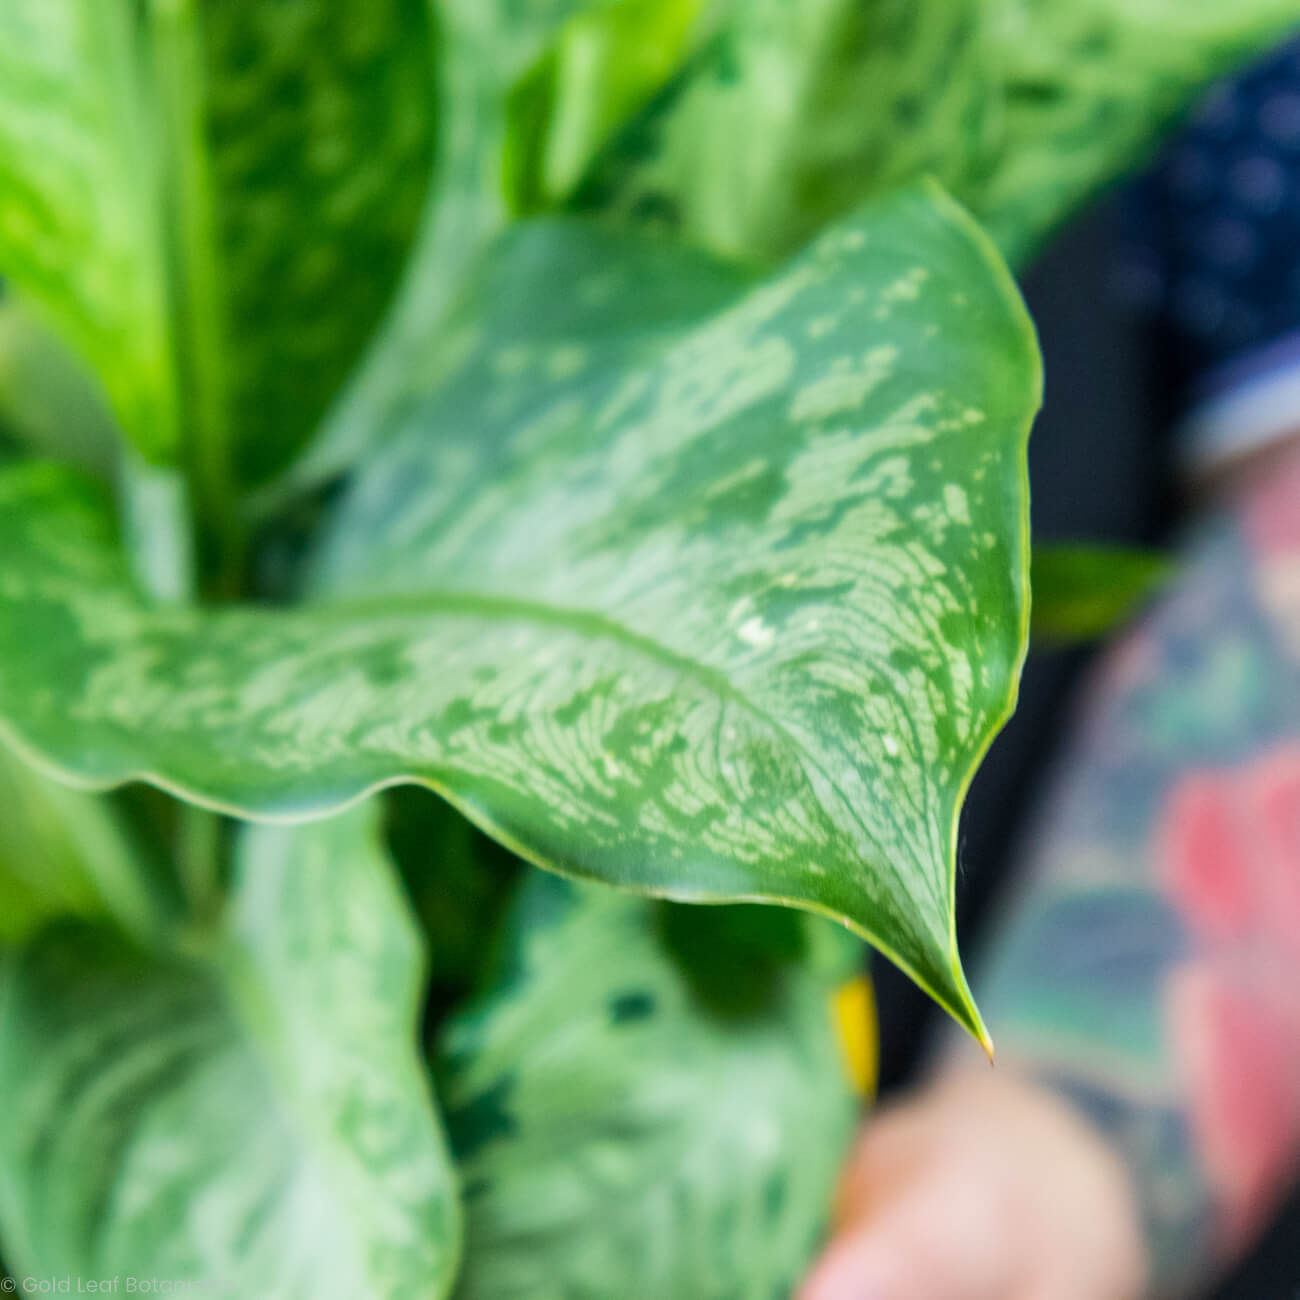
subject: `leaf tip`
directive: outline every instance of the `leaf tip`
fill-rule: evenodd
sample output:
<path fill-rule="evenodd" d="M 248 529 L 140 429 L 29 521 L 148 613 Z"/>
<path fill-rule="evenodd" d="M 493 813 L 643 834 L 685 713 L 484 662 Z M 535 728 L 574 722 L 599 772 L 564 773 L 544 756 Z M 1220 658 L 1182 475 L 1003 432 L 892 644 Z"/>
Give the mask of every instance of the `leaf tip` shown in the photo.
<path fill-rule="evenodd" d="M 955 1020 L 970 1034 L 984 1051 L 991 1065 L 995 1064 L 995 1047 L 990 1033 L 983 1020 L 968 983 L 959 957 L 954 950 L 950 970 L 952 985 L 952 999 L 944 1004 Z"/>

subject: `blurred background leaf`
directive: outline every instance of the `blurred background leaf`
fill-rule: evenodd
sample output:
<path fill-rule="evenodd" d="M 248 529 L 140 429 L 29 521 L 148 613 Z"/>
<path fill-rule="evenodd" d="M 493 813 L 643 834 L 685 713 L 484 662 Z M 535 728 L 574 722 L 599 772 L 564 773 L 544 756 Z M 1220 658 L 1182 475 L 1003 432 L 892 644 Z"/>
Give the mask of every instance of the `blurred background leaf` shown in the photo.
<path fill-rule="evenodd" d="M 762 263 L 790 252 L 824 224 L 873 194 L 932 173 L 959 195 L 989 156 L 997 119 L 996 68 L 984 40 L 985 6 L 976 0 L 918 4 L 913 0 L 818 0 L 796 5 L 783 0 L 733 0 L 710 11 L 710 31 L 664 90 L 614 141 L 579 196 L 581 204 L 665 227 L 721 255 Z M 558 126 L 575 113 L 569 101 L 587 93 L 592 73 L 555 82 L 549 120 Z M 544 155 L 554 147 L 547 138 L 539 143 Z M 600 16 L 611 27 L 614 13 Z"/>
<path fill-rule="evenodd" d="M 457 1265 L 459 1212 L 452 1173 L 415 1046 L 422 965 L 417 934 L 380 846 L 373 804 L 307 828 L 248 828 L 238 842 L 236 886 L 227 914 L 215 932 L 192 934 L 172 947 L 141 948 L 109 924 L 63 920 L 7 956 L 0 981 L 0 1103 L 7 1118 L 0 1137 L 0 1200 L 9 1260 L 24 1276 L 98 1278 L 117 1274 L 210 1284 L 239 1296 L 275 1296 L 279 1300 L 423 1300 L 448 1293 Z"/>
<path fill-rule="evenodd" d="M 99 372 L 123 428 L 148 460 L 185 460 L 212 512 L 229 511 L 235 491 L 282 469 L 307 439 L 388 305 L 414 233 L 431 166 L 435 115 L 431 34 L 426 0 L 374 0 L 336 5 L 313 0 L 258 4 L 186 0 L 12 0 L 0 15 L 0 267 Z"/>
<path fill-rule="evenodd" d="M 989 15 L 990 57 L 1001 62 L 1001 129 L 992 164 L 968 190 L 958 190 L 1012 263 L 1023 266 L 1059 225 L 1108 184 L 1144 161 L 1201 88 L 1300 27 L 1300 13 L 1294 0 L 1008 0 L 985 0 Z"/>
<path fill-rule="evenodd" d="M 408 785 L 385 793 L 385 841 L 400 871 L 424 936 L 429 958 L 429 992 L 425 1008 L 425 1026 L 433 1026 L 468 996 L 480 991 L 485 975 L 498 955 L 503 917 L 517 886 L 522 864 L 519 859 L 480 831 L 442 799 L 422 787 Z"/>
<path fill-rule="evenodd" d="M 172 349 L 163 194 L 163 165 L 143 87 L 145 52 L 138 7 L 127 0 L 12 0 L 0 9 L 0 273 L 19 287 L 102 378 L 118 419 L 147 457 L 164 458 L 179 455 L 179 393 Z"/>
<path fill-rule="evenodd" d="M 566 200 L 610 137 L 676 73 L 705 26 L 701 20 L 709 10 L 708 0 L 625 0 L 618 4 L 593 8 L 574 16 L 558 30 L 542 59 L 511 88 L 505 134 L 505 177 L 507 198 L 514 212 L 538 212 Z"/>
<path fill-rule="evenodd" d="M 113 474 L 118 448 L 117 430 L 98 382 L 27 305 L 0 283 L 0 428 L 29 453 L 57 458 L 106 479 Z"/>
<path fill-rule="evenodd" d="M 834 991 L 861 966 L 861 946 L 822 920 L 751 908 L 692 908 L 648 902 L 531 873 L 512 917 L 512 956 L 497 988 L 448 1024 L 440 1067 L 453 1141 L 463 1170 L 467 1237 L 465 1271 L 457 1295 L 495 1300 L 622 1296 L 637 1300 L 686 1295 L 698 1300 L 791 1294 L 828 1218 L 834 1176 L 856 1119 L 857 1097 L 846 1073 L 834 1024 Z M 663 913 L 690 913 L 696 941 L 720 935 L 708 969 L 688 979 L 663 941 Z M 765 952 L 763 976 L 737 1007 L 735 995 L 755 978 L 750 959 L 763 950 L 752 929 L 747 943 L 725 942 L 757 913 L 787 917 L 797 932 L 798 952 L 781 940 Z"/>
<path fill-rule="evenodd" d="M 580 62 L 568 68 L 562 37 L 544 74 L 535 75 L 516 129 L 516 170 L 545 180 L 524 193 L 549 202 L 574 192 L 579 205 L 661 227 L 720 254 L 761 262 L 786 253 L 864 196 L 933 173 L 986 224 L 1009 261 L 1023 266 L 1053 230 L 1099 189 L 1141 161 L 1197 90 L 1300 24 L 1294 0 L 944 0 L 940 2 L 832 0 L 726 0 L 705 10 L 667 77 L 658 63 L 631 84 L 662 87 L 596 158 L 580 187 L 573 184 L 574 122 L 594 123 L 631 100 L 612 87 L 637 23 L 646 48 L 667 55 L 659 30 L 673 17 L 674 0 L 608 9 L 581 19 Z"/>
<path fill-rule="evenodd" d="M 593 235 L 582 223 L 549 223 L 517 235 L 486 279 L 482 327 L 468 326 L 458 366 L 359 478 L 330 531 L 312 602 L 291 609 L 158 607 L 133 592 L 103 502 L 68 470 L 30 465 L 0 476 L 0 539 L 20 576 L 0 589 L 0 716 L 58 767 L 91 783 L 112 784 L 141 775 L 191 799 L 248 816 L 316 817 L 383 783 L 425 780 L 511 848 L 558 870 L 685 899 L 774 899 L 844 917 L 978 1034 L 952 931 L 954 825 L 967 779 L 1011 707 L 1025 642 L 1026 436 L 1038 399 L 1037 352 L 1015 288 L 976 229 L 938 190 L 923 186 L 869 206 L 763 284 L 721 299 L 732 277 L 700 275 L 700 259 L 659 243 Z M 566 287 L 543 316 L 518 314 L 523 278 Z"/>
<path fill-rule="evenodd" d="M 409 398 L 411 386 L 437 370 L 447 313 L 461 297 L 467 275 L 508 222 L 506 163 L 508 107 L 513 88 L 542 57 L 569 21 L 635 0 L 438 0 L 437 12 L 437 161 L 399 293 L 357 371 L 332 406 L 317 437 L 300 463 L 256 500 L 258 514 L 271 513 L 285 501 L 350 469 L 391 429 L 394 415 Z"/>
<path fill-rule="evenodd" d="M 141 941 L 153 938 L 174 914 L 177 900 L 169 895 L 157 866 L 145 860 L 144 849 L 110 800 L 80 792 L 53 781 L 0 744 L 0 800 L 4 821 L 0 842 L 0 945 L 19 943 L 32 936 L 49 920 L 67 915 L 110 920 Z"/>
<path fill-rule="evenodd" d="M 1130 618 L 1170 575 L 1172 559 L 1159 553 L 1116 546 L 1071 544 L 1035 544 L 1032 552 L 1031 575 L 1032 599 L 1031 634 L 1034 638 L 1058 643 L 1094 638 L 1106 634 Z"/>

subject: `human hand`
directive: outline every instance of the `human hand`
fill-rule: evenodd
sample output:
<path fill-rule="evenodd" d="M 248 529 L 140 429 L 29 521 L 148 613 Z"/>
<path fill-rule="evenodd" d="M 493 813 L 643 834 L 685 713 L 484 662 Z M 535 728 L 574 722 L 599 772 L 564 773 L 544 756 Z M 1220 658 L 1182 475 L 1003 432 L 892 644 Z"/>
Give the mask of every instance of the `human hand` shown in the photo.
<path fill-rule="evenodd" d="M 963 1071 L 927 1089 L 920 1097 L 874 1116 L 865 1127 L 842 1179 L 832 1241 L 798 1295 L 798 1300 L 1135 1300 L 1143 1292 L 1145 1263 L 1135 1199 L 1123 1166 L 1081 1115 L 1043 1087 L 984 1069 Z"/>

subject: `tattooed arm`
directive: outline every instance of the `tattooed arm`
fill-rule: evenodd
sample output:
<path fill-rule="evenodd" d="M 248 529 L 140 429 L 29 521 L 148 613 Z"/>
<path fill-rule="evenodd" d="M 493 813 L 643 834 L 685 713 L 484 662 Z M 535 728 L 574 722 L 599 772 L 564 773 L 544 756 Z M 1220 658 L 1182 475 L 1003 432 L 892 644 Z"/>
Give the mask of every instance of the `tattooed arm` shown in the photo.
<path fill-rule="evenodd" d="M 969 1048 L 954 1043 L 928 1091 L 869 1125 L 845 1181 L 840 1234 L 803 1294 L 810 1299 L 925 1296 L 927 1300 L 1099 1300 L 1194 1295 L 1252 1241 L 1296 1173 L 1300 1151 L 1300 444 L 1294 439 L 1232 491 L 1235 504 L 1193 539 L 1171 592 L 1101 665 L 1054 791 L 1026 843 L 1027 861 L 977 991 L 998 1047 L 998 1071 L 972 1076 Z"/>
<path fill-rule="evenodd" d="M 1156 1294 L 1185 1294 L 1250 1243 L 1295 1175 L 1300 1147 L 1300 450 L 1293 444 L 1238 484 L 1235 507 L 1194 541 L 1175 588 L 1105 663 L 1085 705 L 1082 729 L 1028 848 L 1030 861 L 1008 924 L 994 942 L 983 995 L 1007 1064 L 1070 1096 L 1088 1113 L 1128 1164 L 1138 1190 Z"/>

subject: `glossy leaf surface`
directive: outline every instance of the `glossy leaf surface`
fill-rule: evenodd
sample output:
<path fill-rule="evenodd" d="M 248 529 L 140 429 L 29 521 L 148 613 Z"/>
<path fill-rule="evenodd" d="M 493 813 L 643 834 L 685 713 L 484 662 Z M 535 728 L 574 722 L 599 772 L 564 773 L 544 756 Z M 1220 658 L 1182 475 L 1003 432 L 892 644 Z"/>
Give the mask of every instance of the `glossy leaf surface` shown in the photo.
<path fill-rule="evenodd" d="M 122 427 L 149 459 L 191 459 L 206 491 L 219 495 L 280 469 L 309 435 L 387 306 L 416 224 L 432 161 L 432 46 L 425 0 L 230 2 L 215 0 L 13 0 L 0 16 L 0 272 L 14 279 L 101 374 Z"/>
<path fill-rule="evenodd" d="M 458 1214 L 453 1179 L 414 1045 L 421 964 L 417 936 L 373 833 L 372 807 L 306 829 L 248 829 L 240 842 L 237 889 L 222 929 L 169 952 L 145 952 L 108 927 L 70 921 L 49 930 L 6 963 L 0 1006 L 0 1089 L 6 1121 L 0 1136 L 0 1225 L 11 1266 L 31 1277 L 132 1275 L 285 1300 L 427 1300 L 449 1290 L 458 1252 Z"/>
<path fill-rule="evenodd" d="M 861 948 L 823 922 L 765 909 L 683 909 L 534 875 L 515 918 L 515 963 L 503 986 L 451 1023 L 444 1035 L 447 1116 L 465 1180 L 466 1248 L 461 1300 L 571 1300 L 575 1297 L 688 1297 L 705 1300 L 792 1295 L 827 1219 L 834 1182 L 855 1122 L 856 1099 L 845 1074 L 833 1020 L 834 991 L 861 960 Z M 798 945 L 767 985 L 754 990 L 754 951 L 717 949 L 720 922 L 736 917 L 787 924 Z M 697 942 L 715 944 L 705 990 L 687 979 L 664 945 L 664 912 L 690 912 Z M 732 997 L 738 985 L 750 1000 L 729 1014 L 714 1009 L 700 994 Z"/>
<path fill-rule="evenodd" d="M 424 780 L 523 856 L 568 872 L 677 897 L 787 901 L 844 916 L 975 1029 L 952 935 L 952 858 L 957 810 L 974 767 L 1012 706 L 1025 639 L 1026 435 L 1040 392 L 1033 336 L 1011 282 L 966 217 L 929 187 L 898 195 L 832 230 L 784 270 L 717 309 L 729 276 L 704 277 L 698 262 L 655 244 L 639 252 L 563 224 L 522 233 L 484 286 L 488 304 L 454 343 L 465 359 L 453 378 L 412 409 L 406 426 L 362 476 L 330 539 L 313 604 L 293 611 L 154 609 L 132 594 L 102 504 L 65 472 L 32 466 L 0 477 L 0 549 L 14 561 L 0 592 L 0 717 L 20 740 L 78 779 L 104 785 L 141 775 L 194 799 L 264 817 L 316 816 L 384 782 Z M 554 305 L 549 320 L 517 311 L 524 277 Z M 701 324 L 683 323 L 702 293 L 714 310 Z"/>

